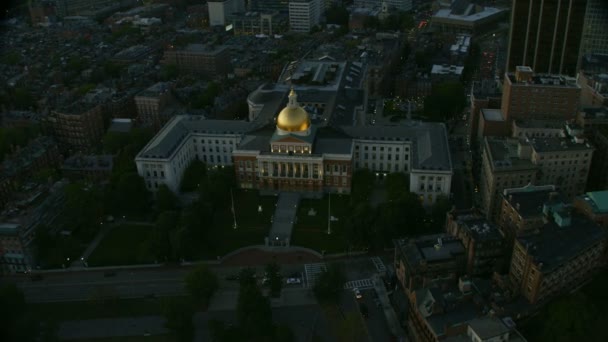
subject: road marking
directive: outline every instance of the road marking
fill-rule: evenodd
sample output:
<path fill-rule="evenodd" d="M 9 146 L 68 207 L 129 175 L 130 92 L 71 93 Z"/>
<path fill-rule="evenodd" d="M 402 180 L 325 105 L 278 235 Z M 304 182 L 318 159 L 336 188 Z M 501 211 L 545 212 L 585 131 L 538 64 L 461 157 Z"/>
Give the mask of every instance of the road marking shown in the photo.
<path fill-rule="evenodd" d="M 386 268 L 383 262 L 380 258 L 381 257 L 371 257 L 371 260 L 376 268 L 378 272 L 385 272 L 386 270 Z"/>
<path fill-rule="evenodd" d="M 350 289 L 357 288 L 360 290 L 369 289 L 374 288 L 373 281 L 370 277 L 365 279 L 356 280 L 350 281 L 345 283 L 344 288 L 344 289 L 348 290 Z"/>
<path fill-rule="evenodd" d="M 325 271 L 326 271 L 326 267 L 325 263 L 316 263 L 312 264 L 305 264 L 305 271 L 307 286 L 309 287 L 313 287 L 316 282 L 318 275 Z"/>

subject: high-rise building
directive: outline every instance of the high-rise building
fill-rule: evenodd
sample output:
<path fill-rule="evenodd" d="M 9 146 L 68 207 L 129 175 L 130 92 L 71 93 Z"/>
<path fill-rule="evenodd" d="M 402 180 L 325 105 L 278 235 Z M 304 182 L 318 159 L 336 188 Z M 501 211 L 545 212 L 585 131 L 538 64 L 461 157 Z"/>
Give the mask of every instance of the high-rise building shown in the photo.
<path fill-rule="evenodd" d="M 509 48 L 506 67 L 508 72 L 514 71 L 516 66 L 525 65 L 531 66 L 538 73 L 545 73 L 575 75 L 576 71 L 584 24 L 587 0 L 513 0 L 509 42 Z"/>
<path fill-rule="evenodd" d="M 309 33 L 314 26 L 319 25 L 322 12 L 322 4 L 320 0 L 291 0 L 289 3 L 289 21 L 291 30 L 297 32 L 302 32 Z"/>
<path fill-rule="evenodd" d="M 604 0 L 587 0 L 587 8 L 585 16 L 585 24 L 583 29 L 581 47 L 581 54 L 589 54 L 593 53 L 602 54 L 608 54 L 608 35 L 606 32 L 606 28 L 608 28 L 608 1 Z"/>

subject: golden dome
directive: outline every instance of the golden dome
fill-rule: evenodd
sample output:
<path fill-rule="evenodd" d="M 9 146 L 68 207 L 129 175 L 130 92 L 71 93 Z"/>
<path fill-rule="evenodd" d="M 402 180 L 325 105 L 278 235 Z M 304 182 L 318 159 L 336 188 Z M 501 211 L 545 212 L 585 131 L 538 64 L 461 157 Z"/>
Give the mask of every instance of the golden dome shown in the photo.
<path fill-rule="evenodd" d="M 277 127 L 282 130 L 290 132 L 296 132 L 303 131 L 307 130 L 310 126 L 310 119 L 308 113 L 298 104 L 297 100 L 297 96 L 294 90 L 292 89 L 289 95 L 289 100 L 287 105 L 279 114 L 277 118 Z"/>

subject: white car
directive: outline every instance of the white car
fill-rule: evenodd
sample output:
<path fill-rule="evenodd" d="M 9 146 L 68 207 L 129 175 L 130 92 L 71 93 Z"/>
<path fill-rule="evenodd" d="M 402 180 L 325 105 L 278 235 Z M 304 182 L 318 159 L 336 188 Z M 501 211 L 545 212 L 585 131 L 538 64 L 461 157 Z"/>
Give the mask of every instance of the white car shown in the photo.
<path fill-rule="evenodd" d="M 286 281 L 287 284 L 301 284 L 301 279 L 299 278 L 288 278 Z"/>
<path fill-rule="evenodd" d="M 356 299 L 361 299 L 362 297 L 362 295 L 359 289 L 357 288 L 353 288 L 353 291 L 355 295 Z"/>

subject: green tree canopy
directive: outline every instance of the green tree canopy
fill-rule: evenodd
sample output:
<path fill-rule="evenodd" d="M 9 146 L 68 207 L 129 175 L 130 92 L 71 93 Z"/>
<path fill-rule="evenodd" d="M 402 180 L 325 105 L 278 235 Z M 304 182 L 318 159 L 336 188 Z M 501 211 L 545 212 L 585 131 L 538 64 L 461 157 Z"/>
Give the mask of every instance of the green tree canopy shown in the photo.
<path fill-rule="evenodd" d="M 340 267 L 334 264 L 329 264 L 326 270 L 320 274 L 313 288 L 313 292 L 318 301 L 323 304 L 330 303 L 338 303 L 343 289 L 346 278 Z"/>
<path fill-rule="evenodd" d="M 199 160 L 193 160 L 189 165 L 184 172 L 181 183 L 180 187 L 181 191 L 186 192 L 196 191 L 200 186 L 206 182 L 207 176 L 207 168 L 206 164 Z"/>
<path fill-rule="evenodd" d="M 196 303 L 200 305 L 207 306 L 211 298 L 219 286 L 218 278 L 209 268 L 204 265 L 199 265 L 197 268 L 188 274 L 185 279 L 187 289 L 190 294 Z"/>
<path fill-rule="evenodd" d="M 163 211 L 158 217 L 156 221 L 155 226 L 148 242 L 148 246 L 155 257 L 160 261 L 174 260 L 176 255 L 175 247 L 173 245 L 171 236 L 173 231 L 176 229 L 178 221 L 178 213 L 174 211 Z"/>
<path fill-rule="evenodd" d="M 267 264 L 265 268 L 265 275 L 268 279 L 268 285 L 272 297 L 279 297 L 282 289 L 283 283 L 279 265 L 275 262 Z"/>
<path fill-rule="evenodd" d="M 333 24 L 340 25 L 348 27 L 349 21 L 349 13 L 346 7 L 338 5 L 334 3 L 331 7 L 325 10 L 326 22 L 329 24 Z"/>
<path fill-rule="evenodd" d="M 262 340 L 266 340 L 270 338 L 274 335 L 274 326 L 272 320 L 272 312 L 269 300 L 263 296 L 253 276 L 253 271 L 249 269 L 245 269 L 240 274 L 239 279 L 240 285 L 237 303 L 237 318 L 241 331 L 246 332 L 249 339 L 253 341 Z"/>
<path fill-rule="evenodd" d="M 368 169 L 360 169 L 355 171 L 352 178 L 351 203 L 357 203 L 362 202 L 369 201 L 373 190 L 374 184 L 375 179 L 373 173 Z"/>
<path fill-rule="evenodd" d="M 442 121 L 456 117 L 461 114 L 467 104 L 464 87 L 461 82 L 448 81 L 434 86 L 430 95 L 425 98 L 424 105 L 425 112 L 432 118 L 439 121 Z"/>
<path fill-rule="evenodd" d="M 176 195 L 169 189 L 167 185 L 161 184 L 158 189 L 156 193 L 156 203 L 158 211 L 161 212 L 175 210 L 178 208 L 178 199 Z"/>
<path fill-rule="evenodd" d="M 135 172 L 130 172 L 122 175 L 114 191 L 114 201 L 115 205 L 114 212 L 130 215 L 144 213 L 149 209 L 150 195 L 146 187 L 144 180 Z"/>
<path fill-rule="evenodd" d="M 36 341 L 37 334 L 39 329 L 39 324 L 28 315 L 25 299 L 23 292 L 12 284 L 4 285 L 0 287 L 0 307 L 4 309 L 0 311 L 0 341 L 18 341 L 31 342 Z"/>

